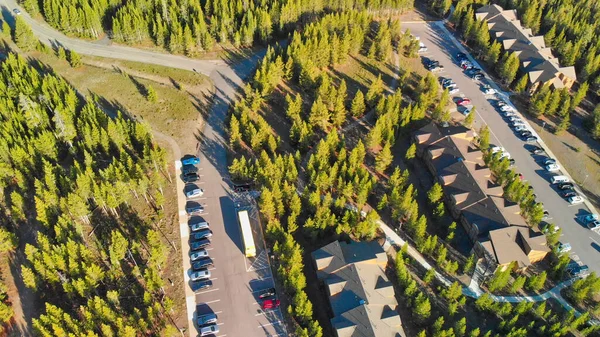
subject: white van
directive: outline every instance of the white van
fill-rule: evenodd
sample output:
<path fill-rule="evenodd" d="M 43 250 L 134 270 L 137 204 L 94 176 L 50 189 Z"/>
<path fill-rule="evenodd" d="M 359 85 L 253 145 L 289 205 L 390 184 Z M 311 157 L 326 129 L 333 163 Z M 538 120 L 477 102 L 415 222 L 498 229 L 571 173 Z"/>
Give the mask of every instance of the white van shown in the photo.
<path fill-rule="evenodd" d="M 569 178 L 567 176 L 561 175 L 558 175 L 551 177 L 551 183 L 554 184 L 569 182 Z"/>

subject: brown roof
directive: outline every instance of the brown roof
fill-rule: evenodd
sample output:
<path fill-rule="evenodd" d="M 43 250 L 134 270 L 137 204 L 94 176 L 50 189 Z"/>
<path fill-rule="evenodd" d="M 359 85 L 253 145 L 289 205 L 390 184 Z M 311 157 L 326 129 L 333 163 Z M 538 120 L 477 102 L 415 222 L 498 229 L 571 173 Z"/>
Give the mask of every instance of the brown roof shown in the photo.
<path fill-rule="evenodd" d="M 555 87 L 565 86 L 559 77 L 560 72 L 570 79 L 576 80 L 575 67 L 561 67 L 557 58 L 553 56 L 550 48 L 546 47 L 543 36 L 534 36 L 531 30 L 523 27 L 517 17 L 515 10 L 505 10 L 501 7 L 497 5 L 485 5 L 478 9 L 476 15 L 476 20 L 487 20 L 488 25 L 491 35 L 499 42 L 503 45 L 504 50 L 517 53 L 519 59 L 523 70 L 528 73 L 530 82 L 532 83 L 541 82 L 545 83 L 551 81 Z"/>
<path fill-rule="evenodd" d="M 535 232 L 528 227 L 518 226 L 511 226 L 495 230 L 489 232 L 489 244 L 484 246 L 487 248 L 491 247 L 490 253 L 496 258 L 497 262 L 501 265 L 516 261 L 519 268 L 525 267 L 531 264 L 528 255 L 531 251 L 536 251 L 549 252 L 550 250 L 546 243 L 545 236 L 539 232 Z"/>
<path fill-rule="evenodd" d="M 516 261 L 521 265 L 525 266 L 530 264 L 527 254 L 532 250 L 543 251 L 547 250 L 545 235 L 535 235 L 531 232 L 517 229 L 522 228 L 529 229 L 525 220 L 520 214 L 520 205 L 508 201 L 503 196 L 503 190 L 501 186 L 492 181 L 491 172 L 484 162 L 482 153 L 472 145 L 473 133 L 457 129 L 452 130 L 446 135 L 435 123 L 431 123 L 416 132 L 415 137 L 417 141 L 421 140 L 420 146 L 432 153 L 431 162 L 438 175 L 438 179 L 443 186 L 446 195 L 451 196 L 467 223 L 476 228 L 481 244 L 492 253 L 500 264 L 507 260 Z"/>

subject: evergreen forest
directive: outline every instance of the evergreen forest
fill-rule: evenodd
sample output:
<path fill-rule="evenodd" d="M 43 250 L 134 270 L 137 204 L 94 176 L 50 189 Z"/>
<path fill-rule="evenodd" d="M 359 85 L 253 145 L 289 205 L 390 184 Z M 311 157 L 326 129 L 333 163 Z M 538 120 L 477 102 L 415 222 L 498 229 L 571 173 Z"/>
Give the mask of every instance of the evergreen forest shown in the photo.
<path fill-rule="evenodd" d="M 190 57 L 202 52 L 212 50 L 216 44 L 232 44 L 237 47 L 249 47 L 258 42 L 267 42 L 276 37 L 284 37 L 299 24 L 309 21 L 314 16 L 324 11 L 336 11 L 348 9 L 365 9 L 390 12 L 401 12 L 412 7 L 412 0 L 265 0 L 259 1 L 223 0 L 95 0 L 21 0 L 22 5 L 32 14 L 41 13 L 46 21 L 52 26 L 69 35 L 85 38 L 96 39 L 106 32 L 117 42 L 131 44 L 152 43 L 173 53 L 184 53 Z"/>
<path fill-rule="evenodd" d="M 23 57 L 9 53 L 0 70 L 0 214 L 2 221 L 2 247 L 20 245 L 27 258 L 20 268 L 23 283 L 37 294 L 40 316 L 33 319 L 34 332 L 40 336 L 120 336 L 159 335 L 167 320 L 173 302 L 164 295 L 161 268 L 165 266 L 169 251 L 155 225 L 162 212 L 163 202 L 162 187 L 166 186 L 165 153 L 155 145 L 148 126 L 131 120 L 120 114 L 110 117 L 93 101 L 84 100 L 65 80 L 34 62 L 30 64 Z"/>

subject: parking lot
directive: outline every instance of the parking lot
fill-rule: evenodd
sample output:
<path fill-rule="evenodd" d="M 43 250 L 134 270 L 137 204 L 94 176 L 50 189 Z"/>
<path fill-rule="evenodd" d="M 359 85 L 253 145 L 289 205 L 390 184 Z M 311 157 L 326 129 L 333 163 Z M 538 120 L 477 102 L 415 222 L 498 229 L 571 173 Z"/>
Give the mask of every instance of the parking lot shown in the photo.
<path fill-rule="evenodd" d="M 548 172 L 544 166 L 544 161 L 552 156 L 546 152 L 534 155 L 528 151 L 536 144 L 523 141 L 511 126 L 507 118 L 502 115 L 500 109 L 494 105 L 498 99 L 498 95 L 486 95 L 483 84 L 489 84 L 489 78 L 480 81 L 476 81 L 467 76 L 456 60 L 455 55 L 466 50 L 459 49 L 456 43 L 445 30 L 435 23 L 417 23 L 415 24 L 404 24 L 403 28 L 409 28 L 414 35 L 419 36 L 421 41 L 427 46 L 427 51 L 421 55 L 439 62 L 443 69 L 436 71 L 435 75 L 446 78 L 451 78 L 457 85 L 460 91 L 454 95 L 456 101 L 461 98 L 469 98 L 471 102 L 469 107 L 474 106 L 476 110 L 474 129 L 478 130 L 481 125 L 488 124 L 490 131 L 490 143 L 494 146 L 503 147 L 515 161 L 515 170 L 520 173 L 533 187 L 538 201 L 543 203 L 545 209 L 549 211 L 549 221 L 562 228 L 561 242 L 570 243 L 572 247 L 570 253 L 572 259 L 588 265 L 591 271 L 600 272 L 600 235 L 595 231 L 590 231 L 580 218 L 590 213 L 585 204 L 570 204 L 562 198 L 556 186 L 551 184 L 550 178 L 555 175 L 564 173 L 560 171 L 554 172 Z M 457 105 L 455 111 L 460 114 L 465 108 Z M 527 120 L 517 112 L 516 115 L 525 121 Z M 540 136 L 533 132 L 532 136 Z M 507 99 L 500 94 L 500 98 Z"/>
<path fill-rule="evenodd" d="M 219 175 L 217 170 L 207 158 L 200 154 L 200 163 L 196 165 L 198 174 L 197 181 L 185 183 L 180 163 L 178 166 L 178 180 L 181 230 L 188 311 L 193 313 L 191 319 L 196 331 L 190 331 L 190 336 L 200 335 L 201 328 L 197 323 L 197 317 L 214 312 L 217 316 L 218 332 L 207 336 L 287 336 L 282 320 L 280 308 L 263 310 L 258 296 L 264 290 L 274 287 L 269 261 L 258 219 L 258 213 L 252 192 L 236 193 L 231 192 L 229 184 Z M 212 286 L 204 289 L 196 289 L 196 282 L 189 280 L 192 273 L 190 258 L 190 243 L 196 241 L 190 238 L 191 233 L 188 222 L 191 218 L 195 222 L 208 222 L 212 233 L 210 246 L 205 247 L 213 263 L 208 269 Z M 238 210 L 248 210 L 257 252 L 255 258 L 246 258 L 243 252 L 241 233 L 237 217 Z M 200 194 L 186 196 L 187 193 L 199 188 L 204 191 Z M 196 207 L 195 214 L 189 215 L 190 205 Z"/>

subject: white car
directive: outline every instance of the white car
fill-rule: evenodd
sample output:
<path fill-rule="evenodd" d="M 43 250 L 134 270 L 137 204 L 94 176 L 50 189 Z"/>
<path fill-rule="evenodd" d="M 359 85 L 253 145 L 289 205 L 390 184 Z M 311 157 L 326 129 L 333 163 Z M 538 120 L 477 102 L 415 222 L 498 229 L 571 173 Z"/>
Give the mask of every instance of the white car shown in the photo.
<path fill-rule="evenodd" d="M 450 91 L 449 89 L 449 94 L 455 94 L 459 92 L 460 91 L 458 87 L 456 87 L 452 88 Z"/>
<path fill-rule="evenodd" d="M 507 119 L 512 122 L 517 121 L 521 121 L 521 119 L 517 116 L 512 116 L 509 118 Z"/>
<path fill-rule="evenodd" d="M 219 326 L 216 324 L 213 324 L 202 327 L 200 330 L 200 336 L 202 336 L 215 335 L 219 333 Z"/>
<path fill-rule="evenodd" d="M 500 159 L 505 158 L 510 159 L 511 157 L 509 153 L 502 147 L 499 147 L 498 146 L 491 148 L 492 155 L 493 154 L 500 153 Z"/>
<path fill-rule="evenodd" d="M 560 167 L 556 164 L 549 164 L 545 166 L 545 169 L 550 172 L 555 172 L 560 170 Z"/>
<path fill-rule="evenodd" d="M 491 95 L 496 94 L 496 90 L 492 88 L 489 86 L 485 86 L 484 89 L 484 94 L 489 95 Z"/>
<path fill-rule="evenodd" d="M 512 127 L 516 127 L 515 128 L 519 126 L 525 127 L 525 123 L 523 121 L 519 120 L 512 122 Z"/>
<path fill-rule="evenodd" d="M 418 52 L 420 53 L 429 51 L 428 50 L 428 49 L 425 45 L 424 43 L 420 42 L 419 44 L 419 48 Z"/>
<path fill-rule="evenodd" d="M 13 11 L 15 15 L 21 15 L 21 11 L 19 9 L 15 8 L 14 7 Z"/>
<path fill-rule="evenodd" d="M 502 113 L 504 117 L 512 117 L 517 115 L 514 112 L 510 111 L 506 111 Z"/>
<path fill-rule="evenodd" d="M 196 272 L 194 272 L 190 275 L 190 279 L 193 281 L 209 279 L 211 277 L 211 273 L 209 270 L 205 269 L 201 270 Z"/>
<path fill-rule="evenodd" d="M 572 205 L 579 204 L 584 202 L 584 199 L 580 196 L 574 196 L 567 199 L 570 204 Z"/>
<path fill-rule="evenodd" d="M 507 111 L 514 111 L 514 110 L 511 106 L 507 105 L 504 105 L 500 107 L 500 110 L 504 112 Z"/>
<path fill-rule="evenodd" d="M 203 195 L 204 194 L 204 190 L 201 188 L 195 188 L 191 190 L 186 192 L 186 197 L 189 198 L 199 197 Z"/>
<path fill-rule="evenodd" d="M 192 232 L 196 232 L 205 229 L 209 229 L 209 223 L 205 221 L 199 221 L 191 222 L 191 221 L 188 223 Z"/>
<path fill-rule="evenodd" d="M 200 259 L 209 257 L 208 251 L 205 250 L 207 249 L 201 249 L 196 252 L 195 252 L 190 255 L 190 259 L 192 262 Z"/>
<path fill-rule="evenodd" d="M 515 127 L 515 131 L 518 132 L 527 131 L 527 127 L 524 125 L 518 125 Z"/>
<path fill-rule="evenodd" d="M 559 243 L 558 246 L 558 251 L 561 253 L 567 252 L 571 251 L 572 248 L 570 244 L 568 243 Z"/>

